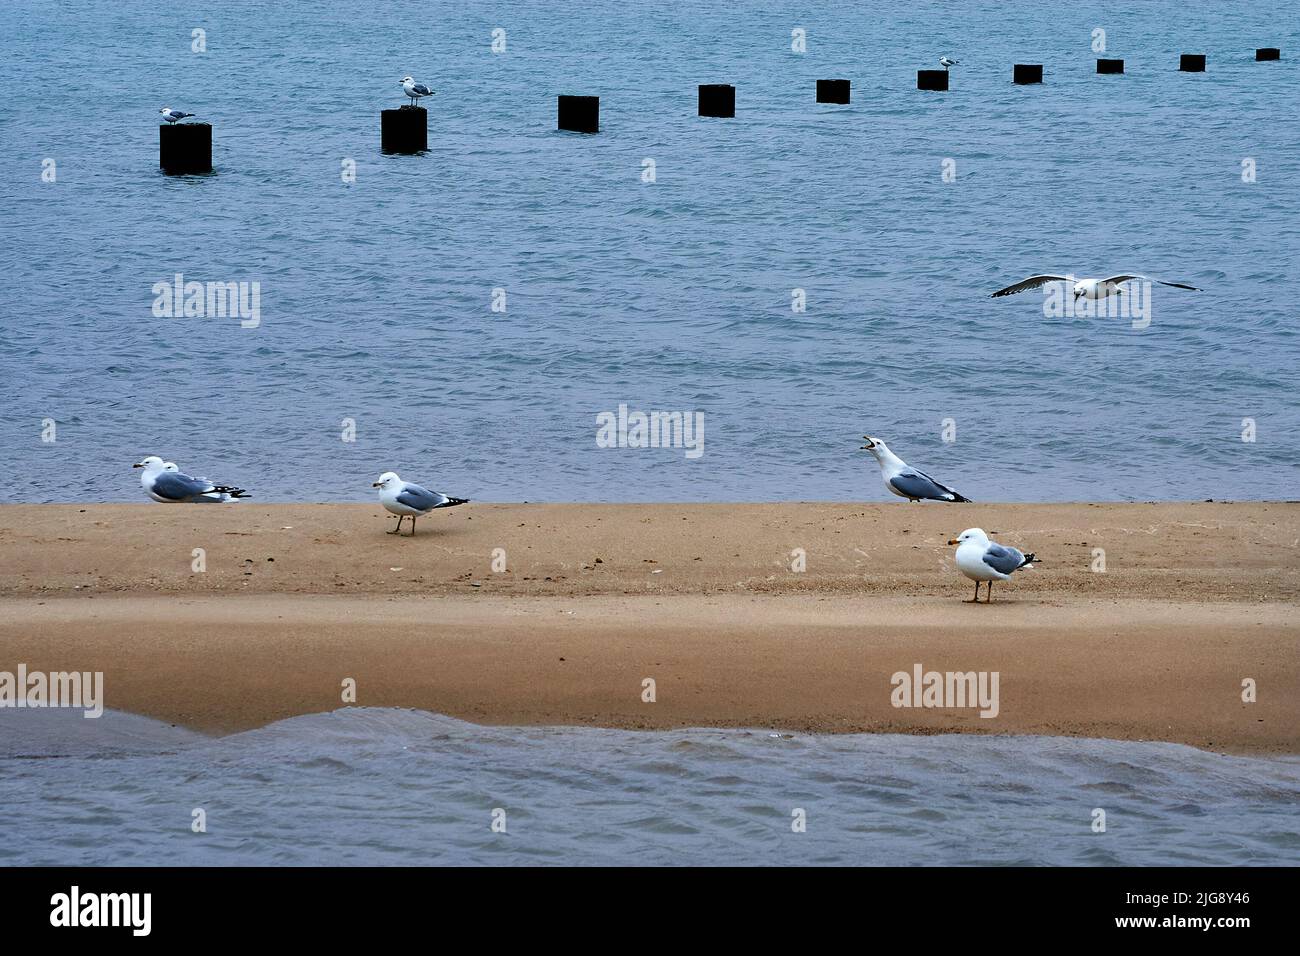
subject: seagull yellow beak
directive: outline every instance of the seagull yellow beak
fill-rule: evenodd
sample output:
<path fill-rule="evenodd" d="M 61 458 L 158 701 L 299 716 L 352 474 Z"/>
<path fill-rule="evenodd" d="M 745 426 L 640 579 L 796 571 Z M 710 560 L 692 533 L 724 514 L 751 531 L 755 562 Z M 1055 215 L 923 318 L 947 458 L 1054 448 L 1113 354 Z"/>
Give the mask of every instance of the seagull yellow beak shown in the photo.
<path fill-rule="evenodd" d="M 949 539 L 947 543 L 949 545 L 956 545 L 960 542 L 956 539 Z"/>
<path fill-rule="evenodd" d="M 383 483 L 381 482 L 375 482 L 371 484 L 373 485 L 371 486 L 375 488 L 382 487 Z"/>

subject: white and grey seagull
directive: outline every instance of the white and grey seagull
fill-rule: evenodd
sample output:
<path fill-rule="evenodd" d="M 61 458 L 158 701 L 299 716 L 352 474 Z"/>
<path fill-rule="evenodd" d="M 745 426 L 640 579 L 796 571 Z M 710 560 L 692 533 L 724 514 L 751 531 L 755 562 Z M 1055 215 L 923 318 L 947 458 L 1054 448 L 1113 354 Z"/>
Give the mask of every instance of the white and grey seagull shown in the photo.
<path fill-rule="evenodd" d="M 948 545 L 958 545 L 955 557 L 956 566 L 964 575 L 976 582 L 975 597 L 970 603 L 978 603 L 979 583 L 988 582 L 986 603 L 991 602 L 991 585 L 994 580 L 1009 580 L 1013 572 L 1022 568 L 1030 567 L 1037 557 L 1032 553 L 1025 554 L 1015 548 L 1004 546 L 990 540 L 981 528 L 971 528 L 963 532 L 958 538 L 949 540 Z"/>
<path fill-rule="evenodd" d="M 946 56 L 942 56 L 939 61 L 940 65 L 947 71 L 952 65 L 958 65 L 960 61 L 953 60 Z"/>
<path fill-rule="evenodd" d="M 388 511 L 399 516 L 397 527 L 388 534 L 399 534 L 403 520 L 408 516 L 411 520 L 411 536 L 414 536 L 415 518 L 430 513 L 434 510 L 451 507 L 467 503 L 469 499 L 457 498 L 431 491 L 419 485 L 404 481 L 395 472 L 385 472 L 371 486 L 379 489 L 378 496 L 381 503 Z"/>
<path fill-rule="evenodd" d="M 434 91 L 422 83 L 416 83 L 412 77 L 408 75 L 402 78 L 400 82 L 406 96 L 410 98 L 412 106 L 417 104 L 418 100 L 426 96 L 434 95 Z"/>
<path fill-rule="evenodd" d="M 1195 291 L 1203 291 L 1188 284 L 1160 280 L 1138 274 L 1120 274 L 1103 279 L 1095 278 L 1086 278 L 1077 280 L 1072 276 L 1049 274 L 1042 274 L 1033 276 L 999 290 L 991 293 L 991 297 L 1000 297 L 1034 289 L 1052 282 L 1062 282 L 1071 283 L 1075 299 L 1099 300 L 1125 292 L 1120 286 L 1125 283 L 1133 281 L 1153 282 L 1168 286 Z"/>
<path fill-rule="evenodd" d="M 162 116 L 168 123 L 173 124 L 183 119 L 195 116 L 197 114 L 183 112 L 178 110 L 172 110 L 170 107 L 164 106 L 159 111 Z"/>
<path fill-rule="evenodd" d="M 951 502 L 969 502 L 970 500 L 951 488 L 940 483 L 926 474 L 908 465 L 894 454 L 880 439 L 864 436 L 867 443 L 861 449 L 870 451 L 878 462 L 886 488 L 895 495 L 914 501 L 923 500 L 937 500 Z"/>
<path fill-rule="evenodd" d="M 245 490 L 233 486 L 216 484 L 205 478 L 195 478 L 174 470 L 168 470 L 168 463 L 156 456 L 149 456 L 132 466 L 144 469 L 141 479 L 142 488 L 153 500 L 165 503 L 197 503 L 218 502 L 249 496 Z"/>

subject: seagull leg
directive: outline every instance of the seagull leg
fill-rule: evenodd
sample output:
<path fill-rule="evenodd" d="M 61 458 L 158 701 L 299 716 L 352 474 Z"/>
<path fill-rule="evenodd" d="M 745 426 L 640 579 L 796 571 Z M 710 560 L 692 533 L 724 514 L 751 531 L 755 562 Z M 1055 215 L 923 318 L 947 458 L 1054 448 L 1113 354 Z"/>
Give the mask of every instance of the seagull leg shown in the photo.
<path fill-rule="evenodd" d="M 390 534 L 396 534 L 400 533 L 400 530 L 403 519 L 403 516 L 399 516 L 397 527 L 393 530 L 386 533 Z"/>
<path fill-rule="evenodd" d="M 415 517 L 413 514 L 411 517 L 411 531 L 410 536 L 414 536 L 415 532 Z"/>
<path fill-rule="evenodd" d="M 979 581 L 975 581 L 975 596 L 973 600 L 964 603 L 978 603 L 979 587 Z"/>
<path fill-rule="evenodd" d="M 987 588 L 986 603 L 991 603 L 991 594 L 992 582 L 991 579 L 988 583 Z"/>

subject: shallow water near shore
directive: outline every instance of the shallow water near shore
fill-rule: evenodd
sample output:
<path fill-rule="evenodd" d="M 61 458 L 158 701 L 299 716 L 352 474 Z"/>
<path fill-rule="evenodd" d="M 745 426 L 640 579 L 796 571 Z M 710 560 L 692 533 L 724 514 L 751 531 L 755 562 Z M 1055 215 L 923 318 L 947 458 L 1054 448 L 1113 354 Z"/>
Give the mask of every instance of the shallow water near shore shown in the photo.
<path fill-rule="evenodd" d="M 1223 756 L 1173 744 L 1023 736 L 792 735 L 771 730 L 622 731 L 586 728 L 488 727 L 411 710 L 353 708 L 291 719 L 225 738 L 211 738 L 120 711 L 89 721 L 75 711 L 0 711 L 0 864 L 242 865 L 481 864 L 1206 865 L 1294 865 L 1300 861 L 1300 759 Z M 190 831 L 195 808 L 206 813 L 207 833 Z M 796 808 L 806 811 L 806 833 L 791 831 Z M 505 811 L 505 834 L 490 830 L 496 808 Z M 1106 811 L 1106 833 L 1091 831 L 1097 808 Z"/>
<path fill-rule="evenodd" d="M 454 495 L 494 501 L 888 500 L 858 436 L 879 435 L 907 460 L 979 501 L 1274 499 L 1300 490 L 1300 406 L 1294 400 L 1300 160 L 1294 7 L 1290 4 L 1080 3 L 845 4 L 795 11 L 760 2 L 643 7 L 619 3 L 383 4 L 365 10 L 338 0 L 267 5 L 159 4 L 137 0 L 65 5 L 15 0 L 0 19 L 0 271 L 6 278 L 0 317 L 0 502 L 143 500 L 131 462 L 156 453 L 197 474 L 250 488 L 258 500 L 370 501 L 370 482 L 388 467 Z M 1204 287 L 1201 293 L 1155 286 L 1148 328 L 1121 318 L 1047 318 L 1039 292 L 991 300 L 989 292 L 1043 270 L 1103 276 L 1132 270 Z M 597 414 L 629 408 L 705 414 L 703 456 L 680 449 L 597 448 Z M 243 329 L 237 317 L 154 318 L 154 285 L 181 273 L 189 282 L 259 282 L 259 327 Z M 214 124 L 214 176 L 169 178 L 157 171 L 159 106 L 166 104 Z M 409 72 L 433 86 L 427 155 L 380 154 L 379 111 L 403 102 L 397 79 Z M 601 133 L 591 137 L 555 131 L 557 94 L 600 95 Z M 735 83 L 735 120 L 696 117 L 697 83 Z M 916 70 L 959 59 L 946 94 L 916 91 Z M 815 104 L 816 79 L 851 78 L 850 106 Z M 1043 85 L 1013 86 L 1015 62 L 1044 63 Z M 1179 52 L 1208 53 L 1207 73 L 1179 73 Z M 1097 56 L 1125 58 L 1124 76 L 1096 76 Z M 1254 63 L 1256 46 L 1281 46 L 1282 63 Z M 793 28 L 807 30 L 807 54 L 790 51 Z M 192 29 L 206 29 L 207 53 L 191 53 Z M 490 52 L 494 27 L 506 30 L 507 52 Z M 807 312 L 791 311 L 793 289 L 805 290 Z M 1245 418 L 1257 422 L 1257 442 L 1241 441 Z M 493 289 L 505 290 L 507 312 L 492 312 Z M 1256 182 L 1242 182 L 1243 159 L 1257 163 Z M 1092 50 L 1094 29 L 1107 31 L 1106 53 Z M 45 418 L 57 422 L 57 441 L 42 442 Z M 57 182 L 41 181 L 44 161 L 56 162 Z"/>

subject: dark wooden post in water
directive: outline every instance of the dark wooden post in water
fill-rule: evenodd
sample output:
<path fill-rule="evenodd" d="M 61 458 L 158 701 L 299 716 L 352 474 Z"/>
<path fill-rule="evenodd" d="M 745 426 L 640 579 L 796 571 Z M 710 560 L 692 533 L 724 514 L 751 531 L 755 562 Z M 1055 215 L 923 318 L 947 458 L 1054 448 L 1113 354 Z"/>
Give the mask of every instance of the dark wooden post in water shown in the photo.
<path fill-rule="evenodd" d="M 1206 69 L 1206 54 L 1180 54 L 1180 71 L 1189 72 L 1204 72 Z"/>
<path fill-rule="evenodd" d="M 698 86 L 698 116 L 734 118 L 735 114 L 735 86 L 726 84 L 710 84 Z"/>
<path fill-rule="evenodd" d="M 212 126 L 206 123 L 180 123 L 160 125 L 159 160 L 161 169 L 168 174 L 208 173 L 212 171 L 211 151 L 212 137 Z"/>
<path fill-rule="evenodd" d="M 558 109 L 557 130 L 594 134 L 599 131 L 599 96 L 559 95 L 558 100 Z"/>
<path fill-rule="evenodd" d="M 1098 59 L 1096 70 L 1097 74 L 1124 74 L 1124 61 L 1121 59 Z"/>
<path fill-rule="evenodd" d="M 818 79 L 816 83 L 816 101 L 820 103 L 849 104 L 850 100 L 850 81 L 846 79 Z"/>
<path fill-rule="evenodd" d="M 1013 64 L 1013 83 L 1022 85 L 1042 83 L 1042 76 L 1043 68 L 1041 64 Z"/>
<path fill-rule="evenodd" d="M 381 114 L 381 148 L 383 152 L 411 154 L 427 150 L 427 109 L 418 106 L 404 105 L 399 108 L 383 110 Z"/>
<path fill-rule="evenodd" d="M 1257 48 L 1255 52 L 1255 57 L 1256 61 L 1276 61 L 1280 60 L 1280 48 Z"/>
<path fill-rule="evenodd" d="M 948 79 L 948 70 L 918 70 L 917 77 L 917 90 L 945 91 L 949 90 Z"/>

